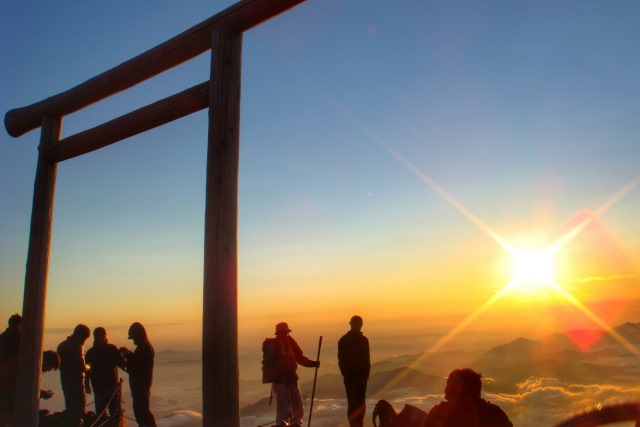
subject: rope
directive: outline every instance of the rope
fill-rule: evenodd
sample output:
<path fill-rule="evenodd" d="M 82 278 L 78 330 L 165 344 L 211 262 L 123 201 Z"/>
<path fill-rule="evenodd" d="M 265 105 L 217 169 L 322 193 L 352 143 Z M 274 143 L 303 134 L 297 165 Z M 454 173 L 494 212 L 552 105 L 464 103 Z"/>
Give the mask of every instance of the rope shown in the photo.
<path fill-rule="evenodd" d="M 105 425 L 105 424 L 111 420 L 108 416 L 103 423 L 97 426 L 96 426 L 103 416 L 106 416 L 106 412 L 109 406 L 117 394 L 120 389 L 120 383 L 113 388 L 113 390 L 103 394 L 100 398 L 108 395 L 108 393 L 112 393 L 109 400 L 102 411 L 98 416 L 94 422 L 88 427 L 101 427 Z M 88 406 L 96 401 L 92 402 L 86 405 Z"/>
<path fill-rule="evenodd" d="M 101 398 L 107 395 L 112 392 L 111 390 L 107 392 L 100 396 L 99 397 Z M 91 405 L 92 404 L 94 404 L 96 399 L 93 400 L 95 401 L 92 401 L 86 404 L 87 407 Z M 113 390 L 115 394 L 115 390 L 120 386 L 118 385 L 116 385 Z M 112 397 L 113 399 L 113 396 Z"/>
<path fill-rule="evenodd" d="M 129 420 L 133 421 L 137 423 L 137 420 L 131 418 L 126 416 L 125 414 L 124 417 Z"/>

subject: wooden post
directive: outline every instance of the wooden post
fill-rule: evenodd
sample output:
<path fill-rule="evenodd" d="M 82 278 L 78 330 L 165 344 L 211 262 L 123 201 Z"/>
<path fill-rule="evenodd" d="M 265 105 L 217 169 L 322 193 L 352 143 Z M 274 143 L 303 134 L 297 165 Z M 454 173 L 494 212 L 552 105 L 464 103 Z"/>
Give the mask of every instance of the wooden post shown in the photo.
<path fill-rule="evenodd" d="M 26 272 L 22 319 L 22 334 L 19 353 L 18 382 L 17 386 L 15 410 L 15 427 L 33 427 L 38 425 L 40 382 L 43 346 L 44 318 L 51 234 L 57 164 L 48 160 L 44 153 L 46 146 L 59 140 L 62 122 L 61 118 L 44 116 L 42 120 L 42 128 L 37 167 L 35 182 Z"/>
<path fill-rule="evenodd" d="M 236 427 L 240 426 L 239 409 L 239 387 L 237 305 L 237 229 L 240 107 L 242 34 L 236 30 L 216 25 L 212 31 L 212 48 L 206 188 L 204 252 L 202 381 L 203 395 L 203 427 Z"/>
<path fill-rule="evenodd" d="M 122 395 L 123 397 L 122 390 L 123 380 L 121 377 L 118 384 L 118 404 L 117 427 L 126 427 L 126 422 L 122 405 Z"/>

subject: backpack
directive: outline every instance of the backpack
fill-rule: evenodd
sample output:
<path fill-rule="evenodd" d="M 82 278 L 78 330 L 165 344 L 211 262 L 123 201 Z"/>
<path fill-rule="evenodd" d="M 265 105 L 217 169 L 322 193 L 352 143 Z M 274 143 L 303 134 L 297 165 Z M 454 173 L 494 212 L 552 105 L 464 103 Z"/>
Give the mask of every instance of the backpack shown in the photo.
<path fill-rule="evenodd" d="M 392 405 L 384 399 L 377 402 L 373 411 L 373 423 L 375 427 L 377 427 L 376 418 L 380 420 L 380 427 L 422 427 L 424 421 L 428 413 L 412 405 L 406 404 L 400 413 L 396 413 Z"/>
<path fill-rule="evenodd" d="M 262 345 L 262 383 L 274 383 L 277 378 L 277 372 L 276 365 L 277 357 L 274 351 L 268 349 L 273 346 L 277 345 L 276 338 L 266 338 Z"/>

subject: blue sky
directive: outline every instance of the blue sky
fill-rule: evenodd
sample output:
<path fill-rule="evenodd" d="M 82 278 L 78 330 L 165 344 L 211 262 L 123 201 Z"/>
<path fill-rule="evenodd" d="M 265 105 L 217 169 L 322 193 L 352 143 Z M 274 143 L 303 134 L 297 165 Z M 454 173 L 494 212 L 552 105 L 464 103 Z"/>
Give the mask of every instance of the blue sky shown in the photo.
<path fill-rule="evenodd" d="M 594 210 L 640 175 L 640 107 L 638 2 L 512 2 L 310 1 L 244 35 L 239 221 L 241 329 L 267 335 L 287 307 L 288 318 L 316 333 L 313 320 L 333 312 L 339 325 L 355 311 L 379 320 L 380 331 L 393 318 L 435 323 L 428 313 L 466 313 L 504 283 L 506 272 L 497 270 L 504 251 L 420 178 L 427 176 L 509 241 L 548 243 L 558 238 L 581 212 Z M 202 245 L 207 112 L 202 112 L 59 166 L 58 174 L 46 326 L 61 329 L 81 322 L 117 326 L 135 321 L 159 325 L 198 324 L 202 276 Z M 26 1 L 0 3 L 0 111 L 21 107 L 62 92 L 153 47 L 229 6 L 233 2 L 157 1 L 151 9 L 147 3 L 70 1 L 54 4 Z M 39 131 L 14 139 L 0 134 L 0 318 L 20 310 Z M 209 53 L 141 85 L 64 119 L 63 136 L 68 136 L 207 80 Z M 628 277 L 627 283 L 608 282 L 608 290 L 638 285 L 640 190 L 636 185 L 600 217 L 600 225 L 626 262 L 621 268 L 606 260 L 597 275 Z M 575 268 L 565 275 L 575 282 L 588 277 L 590 269 Z M 635 312 L 622 312 L 620 320 L 637 320 Z M 153 301 L 153 307 L 140 309 L 143 298 Z"/>

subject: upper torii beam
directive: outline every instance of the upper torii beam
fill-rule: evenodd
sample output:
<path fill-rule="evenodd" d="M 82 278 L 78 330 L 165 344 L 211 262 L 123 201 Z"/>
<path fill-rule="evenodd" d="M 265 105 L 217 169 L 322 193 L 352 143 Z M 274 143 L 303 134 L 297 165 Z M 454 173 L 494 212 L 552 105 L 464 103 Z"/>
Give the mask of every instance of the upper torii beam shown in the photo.
<path fill-rule="evenodd" d="M 41 126 L 41 135 L 36 173 L 24 292 L 22 331 L 18 374 L 21 379 L 17 387 L 15 427 L 32 427 L 38 425 L 41 358 L 43 347 L 44 319 L 57 164 L 62 161 L 97 149 L 208 107 L 209 116 L 205 214 L 202 362 L 203 406 L 203 427 L 238 427 L 240 422 L 237 314 L 237 219 L 242 38 L 244 32 L 301 3 L 306 0 L 243 0 L 173 38 L 69 90 L 28 106 L 11 110 L 5 114 L 5 127 L 10 136 L 17 137 Z M 82 133 L 60 140 L 62 121 L 65 116 L 133 86 L 193 58 L 211 48 L 211 80 Z"/>

